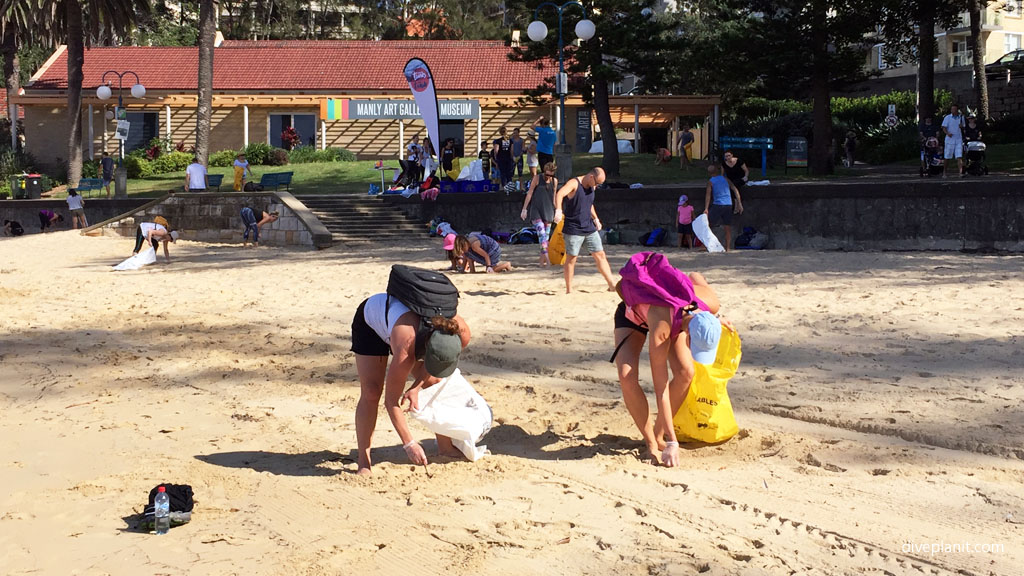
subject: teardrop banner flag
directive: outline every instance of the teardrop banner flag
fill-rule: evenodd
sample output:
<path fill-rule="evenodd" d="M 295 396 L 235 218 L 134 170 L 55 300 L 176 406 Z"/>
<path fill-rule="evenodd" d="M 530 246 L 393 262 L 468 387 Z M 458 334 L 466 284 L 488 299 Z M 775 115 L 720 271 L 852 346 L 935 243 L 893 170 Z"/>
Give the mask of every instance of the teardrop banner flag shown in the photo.
<path fill-rule="evenodd" d="M 424 120 L 435 157 L 439 157 L 440 150 L 439 133 L 439 111 L 433 77 L 428 65 L 420 58 L 411 58 L 404 67 L 404 74 L 410 86 L 416 103 Z"/>

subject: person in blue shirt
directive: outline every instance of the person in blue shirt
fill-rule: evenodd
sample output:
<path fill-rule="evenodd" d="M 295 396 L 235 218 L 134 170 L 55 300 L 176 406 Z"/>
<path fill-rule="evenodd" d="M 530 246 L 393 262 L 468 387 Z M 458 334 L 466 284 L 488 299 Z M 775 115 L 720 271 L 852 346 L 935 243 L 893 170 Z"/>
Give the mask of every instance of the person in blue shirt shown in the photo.
<path fill-rule="evenodd" d="M 539 166 L 544 166 L 549 162 L 554 162 L 553 149 L 556 138 L 556 131 L 550 127 L 550 121 L 545 117 L 541 115 L 534 123 L 532 127 L 536 135 Z"/>
<path fill-rule="evenodd" d="M 742 214 L 743 210 L 740 194 L 737 188 L 730 179 L 723 175 L 717 165 L 712 164 L 707 167 L 710 178 L 706 188 L 706 207 L 704 213 L 709 218 L 709 226 L 713 228 L 720 225 L 724 227 L 726 240 L 724 244 L 726 251 L 730 251 L 732 239 L 731 230 L 733 214 Z M 735 194 L 735 206 L 732 198 Z"/>

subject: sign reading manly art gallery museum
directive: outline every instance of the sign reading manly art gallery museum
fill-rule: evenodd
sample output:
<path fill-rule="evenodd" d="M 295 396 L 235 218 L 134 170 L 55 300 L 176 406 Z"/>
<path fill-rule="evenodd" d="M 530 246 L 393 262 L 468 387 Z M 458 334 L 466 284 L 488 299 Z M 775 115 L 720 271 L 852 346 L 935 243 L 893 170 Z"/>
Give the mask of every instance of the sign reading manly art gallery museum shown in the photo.
<path fill-rule="evenodd" d="M 390 119 L 418 119 L 422 117 L 418 105 L 413 100 L 367 100 L 345 99 L 326 99 L 321 101 L 321 118 L 325 120 Z M 479 102 L 475 100 L 438 100 L 440 120 L 476 119 L 479 112 Z"/>

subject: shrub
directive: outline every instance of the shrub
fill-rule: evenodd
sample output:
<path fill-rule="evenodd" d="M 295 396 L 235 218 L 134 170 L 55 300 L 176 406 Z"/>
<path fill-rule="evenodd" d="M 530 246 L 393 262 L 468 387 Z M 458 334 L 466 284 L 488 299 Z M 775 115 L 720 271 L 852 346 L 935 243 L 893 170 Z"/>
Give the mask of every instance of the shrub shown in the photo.
<path fill-rule="evenodd" d="M 87 178 L 99 178 L 99 161 L 95 160 L 90 160 L 83 163 L 82 170 L 82 177 Z"/>
<path fill-rule="evenodd" d="M 912 116 L 903 120 L 895 127 L 891 129 L 883 124 L 877 124 L 858 135 L 858 149 L 857 156 L 872 164 L 884 164 L 904 160 L 912 159 L 919 156 L 920 149 L 919 134 L 915 119 Z"/>
<path fill-rule="evenodd" d="M 214 153 L 209 156 L 208 163 L 208 167 L 231 167 L 238 152 L 231 150 L 223 150 Z"/>
<path fill-rule="evenodd" d="M 127 174 L 127 178 L 145 178 L 154 174 L 152 163 L 144 157 L 130 153 L 125 159 Z"/>
<path fill-rule="evenodd" d="M 1024 114 L 1008 114 L 998 118 L 993 118 L 988 124 L 982 128 L 983 139 L 988 143 L 993 144 L 1014 143 L 1024 141 Z"/>
<path fill-rule="evenodd" d="M 335 154 L 336 160 L 344 162 L 352 162 L 357 160 L 356 154 L 344 148 L 340 147 L 332 148 L 328 150 L 333 150 Z"/>
<path fill-rule="evenodd" d="M 311 146 L 301 146 L 294 149 L 289 152 L 289 162 L 294 164 L 309 163 L 333 162 L 341 160 L 343 156 L 347 158 L 349 162 L 355 159 L 355 155 L 349 151 L 342 148 L 331 148 L 319 150 Z"/>
<path fill-rule="evenodd" d="M 245 147 L 244 152 L 248 161 L 254 165 L 260 165 L 267 164 L 267 161 L 273 149 L 269 144 L 262 142 L 254 142 Z"/>
<path fill-rule="evenodd" d="M 272 166 L 280 166 L 287 165 L 289 161 L 288 151 L 280 148 L 274 148 L 267 158 L 266 164 Z"/>
<path fill-rule="evenodd" d="M 185 170 L 192 161 L 193 156 L 187 153 L 175 151 L 176 152 L 165 153 L 152 161 L 152 169 L 154 174 L 162 174 L 181 171 Z"/>

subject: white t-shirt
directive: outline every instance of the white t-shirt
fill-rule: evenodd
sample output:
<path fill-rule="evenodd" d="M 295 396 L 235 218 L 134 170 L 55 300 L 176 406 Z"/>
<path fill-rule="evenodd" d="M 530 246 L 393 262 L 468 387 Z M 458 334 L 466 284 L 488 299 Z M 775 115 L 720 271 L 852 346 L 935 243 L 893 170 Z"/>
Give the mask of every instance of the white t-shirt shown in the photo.
<path fill-rule="evenodd" d="M 417 162 L 419 159 L 420 146 L 413 142 L 410 142 L 407 146 L 407 160 Z"/>
<path fill-rule="evenodd" d="M 949 132 L 949 137 L 953 138 L 956 141 L 962 140 L 963 115 L 954 116 L 950 113 L 944 117 L 941 127 Z"/>
<path fill-rule="evenodd" d="M 206 189 L 206 182 L 205 178 L 207 173 L 205 166 L 198 163 L 193 163 L 188 166 L 186 170 L 190 189 Z"/>
<path fill-rule="evenodd" d="M 69 195 L 66 199 L 68 205 L 70 210 L 82 209 L 82 197 L 79 195 L 71 196 Z"/>
<path fill-rule="evenodd" d="M 157 230 L 166 231 L 166 228 L 162 225 L 150 222 L 144 222 L 139 225 L 140 230 L 141 229 L 144 238 L 151 230 Z"/>
<path fill-rule="evenodd" d="M 368 326 L 385 342 L 390 344 L 390 335 L 396 323 L 403 314 L 412 311 L 395 298 L 388 298 L 386 293 L 379 293 L 368 298 L 364 307 L 364 318 Z M 385 302 L 389 302 L 389 310 L 387 314 L 387 321 L 385 321 Z"/>

